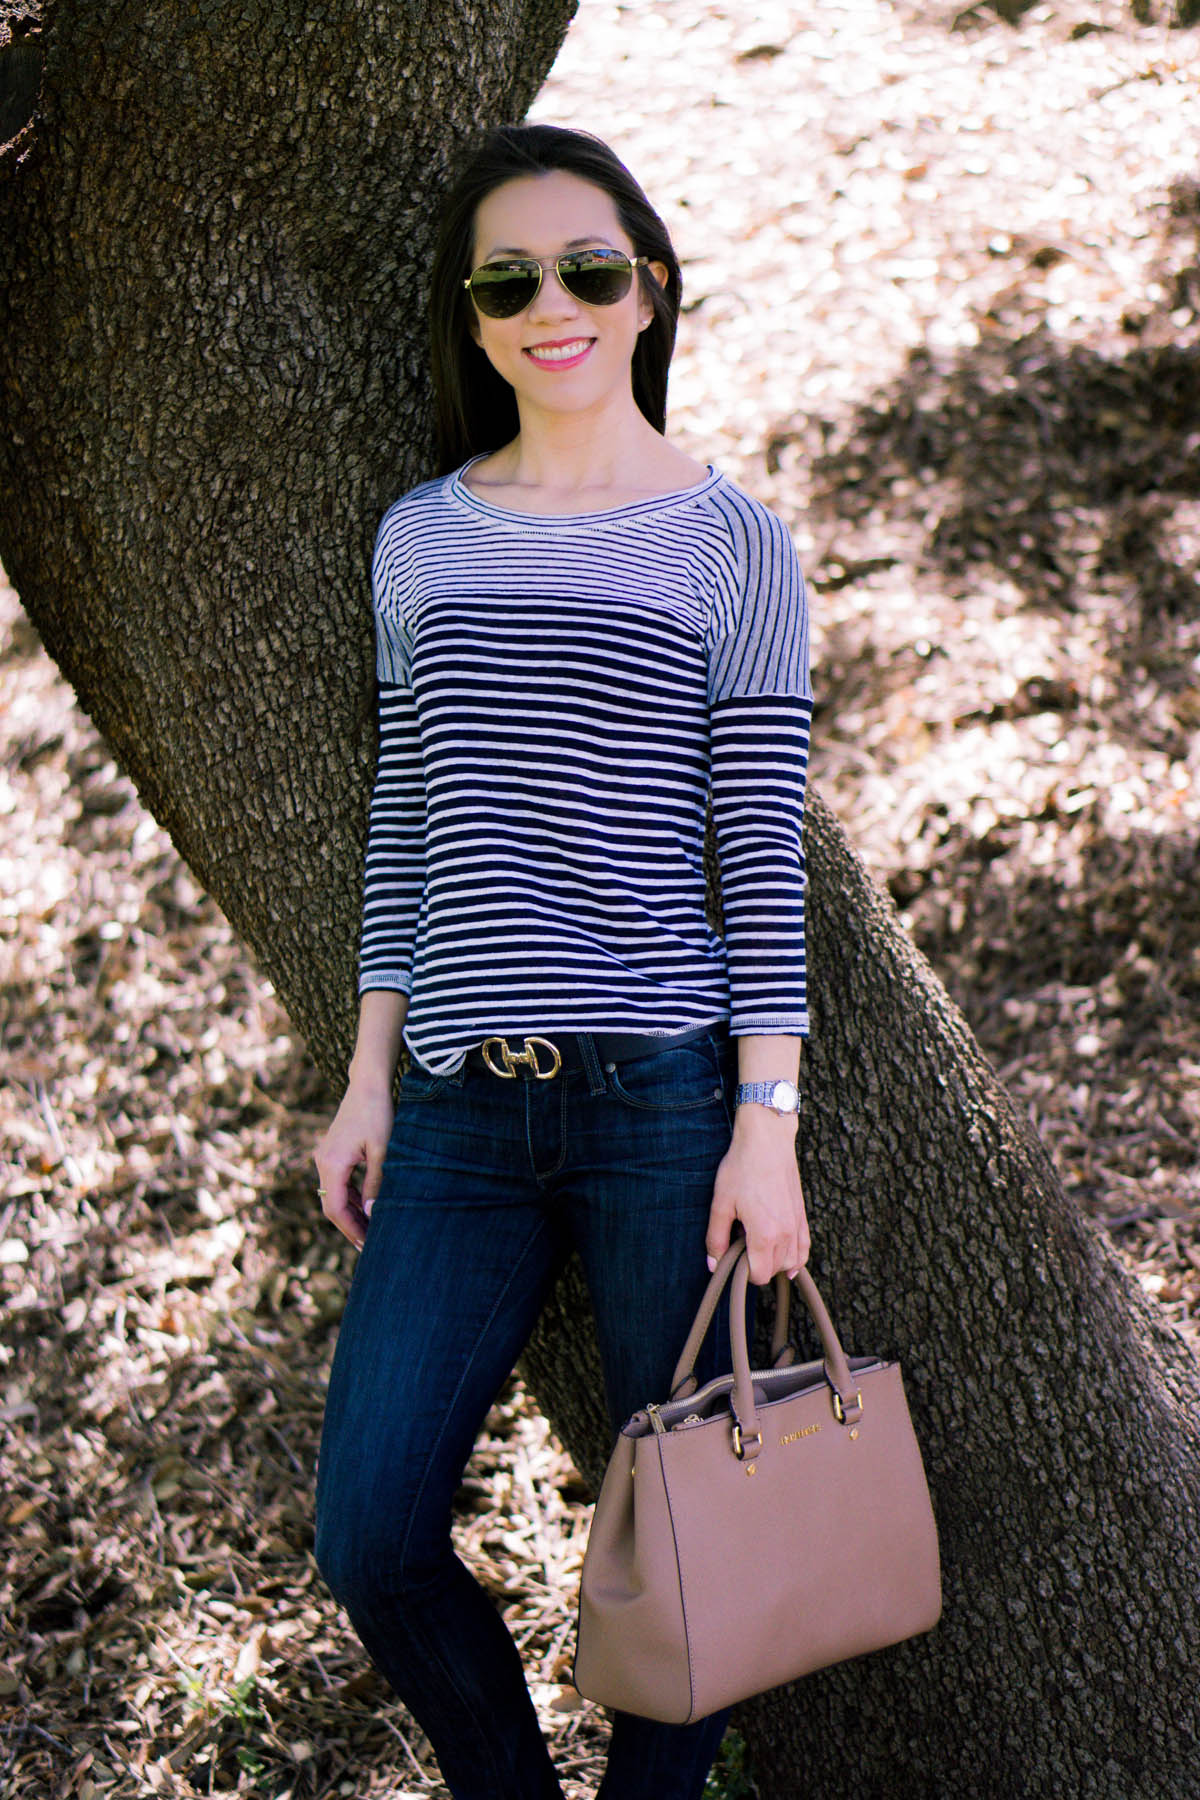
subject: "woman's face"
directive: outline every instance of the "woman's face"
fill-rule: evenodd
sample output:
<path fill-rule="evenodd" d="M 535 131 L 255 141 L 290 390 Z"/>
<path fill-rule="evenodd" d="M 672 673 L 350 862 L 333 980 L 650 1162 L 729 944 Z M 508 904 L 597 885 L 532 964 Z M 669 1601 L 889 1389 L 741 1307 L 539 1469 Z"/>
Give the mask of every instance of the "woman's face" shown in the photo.
<path fill-rule="evenodd" d="M 579 412 L 631 393 L 630 364 L 640 330 L 651 322 L 651 306 L 641 295 L 637 274 L 626 297 L 612 305 L 591 307 L 573 298 L 559 283 L 552 260 L 566 250 L 608 246 L 634 256 L 634 246 L 621 226 L 614 202 L 604 190 L 570 173 L 556 171 L 509 181 L 491 192 L 476 211 L 472 268 L 501 256 L 520 255 L 538 258 L 545 265 L 542 282 L 532 304 L 512 318 L 498 320 L 481 315 L 470 301 L 471 332 L 501 376 L 513 386 L 521 408 L 557 413 Z M 650 270 L 660 282 L 667 278 L 665 266 L 653 263 Z"/>

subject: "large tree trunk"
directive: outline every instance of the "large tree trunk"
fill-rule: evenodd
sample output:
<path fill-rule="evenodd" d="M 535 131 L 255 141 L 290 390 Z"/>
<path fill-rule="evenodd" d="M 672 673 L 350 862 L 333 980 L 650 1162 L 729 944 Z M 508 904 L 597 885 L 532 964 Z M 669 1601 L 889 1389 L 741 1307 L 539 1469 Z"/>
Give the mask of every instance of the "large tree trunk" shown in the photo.
<path fill-rule="evenodd" d="M 767 1795 L 785 1795 L 798 1768 L 814 1800 L 925 1800 L 945 1796 L 1194 1800 L 1200 1792 L 1200 1392 L 1193 1355 L 1063 1193 L 1044 1149 L 1012 1105 L 945 992 L 902 933 L 889 902 L 876 893 L 825 809 L 811 814 L 813 961 L 818 972 L 802 1157 L 816 1220 L 818 1278 L 853 1348 L 900 1357 L 934 1496 L 944 1564 L 945 1617 L 932 1636 L 803 1682 L 788 1698 L 755 1704 L 746 1717 Z"/>
<path fill-rule="evenodd" d="M 371 632 L 365 580 L 371 532 L 384 504 L 428 469 L 420 300 L 437 194 L 449 149 L 478 121 L 522 114 L 565 31 L 571 0 L 462 0 L 417 8 L 334 0 L 214 8 L 58 3 L 46 34 L 42 114 L 0 161 L 2 558 L 46 642 L 151 809 L 255 953 L 325 1069 L 340 1074 L 352 1039 L 360 864 L 371 757 Z M 1191 1357 L 1064 1198 L 1047 1159 L 825 810 L 814 800 L 809 831 L 815 1015 L 800 1149 L 816 1228 L 818 1273 L 850 1348 L 900 1356 L 931 1478 L 944 1555 L 946 1616 L 930 1637 L 818 1677 L 743 1709 L 764 1800 L 1013 1800 L 1022 1795 L 1187 1800 L 1200 1794 L 1200 1387 Z M 595 1479 L 608 1448 L 587 1314 L 570 1275 L 526 1360 L 529 1379 L 583 1470 Z M 29 89 L 29 52 L 0 98 L 19 115 Z"/>
<path fill-rule="evenodd" d="M 366 573 L 374 528 L 389 500 L 431 471 L 423 303 L 440 186 L 454 148 L 482 122 L 523 117 L 565 35 L 574 0 L 255 0 L 210 7 L 169 0 L 60 0 L 48 14 L 40 117 L 0 160 L 4 521 L 0 557 L 45 643 L 151 810 L 254 952 L 324 1068 L 344 1068 L 351 1040 L 359 875 L 372 747 L 372 653 Z"/>
<path fill-rule="evenodd" d="M 1044 1149 L 1012 1105 L 948 995 L 900 928 L 890 901 L 874 888 L 829 811 L 814 796 L 808 821 L 813 1033 L 805 1063 L 800 1158 L 816 1240 L 812 1267 L 849 1350 L 899 1358 L 933 1493 L 943 1559 L 944 1617 L 932 1635 L 818 1675 L 746 1706 L 740 1717 L 764 1800 L 1196 1800 L 1200 1790 L 1200 1382 L 1191 1352 L 1064 1195 Z M 562 1343 L 581 1355 L 582 1289 L 561 1298 L 527 1365 L 533 1387 L 589 1476 L 598 1474 L 596 1413 L 565 1373 Z"/>

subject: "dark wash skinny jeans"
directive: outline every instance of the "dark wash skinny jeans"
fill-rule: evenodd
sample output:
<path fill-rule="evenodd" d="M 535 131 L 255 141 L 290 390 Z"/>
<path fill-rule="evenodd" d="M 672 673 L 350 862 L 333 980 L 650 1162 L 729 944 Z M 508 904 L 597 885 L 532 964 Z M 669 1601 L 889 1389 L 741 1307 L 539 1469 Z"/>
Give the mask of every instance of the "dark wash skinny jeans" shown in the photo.
<path fill-rule="evenodd" d="M 536 1718 L 515 1646 L 495 1606 L 451 1551 L 451 1501 L 484 1417 L 520 1355 L 563 1259 L 578 1248 L 593 1300 L 613 1432 L 636 1408 L 666 1396 L 675 1363 L 707 1281 L 705 1235 L 716 1170 L 730 1143 L 737 1042 L 718 1029 L 690 1043 L 604 1069 L 587 1041 L 588 1068 L 538 1082 L 522 1071 L 511 1082 L 475 1069 L 437 1078 L 416 1064 L 403 1081 L 382 1184 L 355 1273 L 332 1368 L 318 1468 L 316 1557 L 374 1662 L 426 1732 L 454 1800 L 560 1800 L 562 1792 Z M 600 1800 L 699 1800 L 728 1716 L 722 1713 L 691 1726 L 669 1726 L 617 1713 Z M 729 1367 L 727 1315 L 723 1306 L 698 1365 L 703 1379 Z"/>

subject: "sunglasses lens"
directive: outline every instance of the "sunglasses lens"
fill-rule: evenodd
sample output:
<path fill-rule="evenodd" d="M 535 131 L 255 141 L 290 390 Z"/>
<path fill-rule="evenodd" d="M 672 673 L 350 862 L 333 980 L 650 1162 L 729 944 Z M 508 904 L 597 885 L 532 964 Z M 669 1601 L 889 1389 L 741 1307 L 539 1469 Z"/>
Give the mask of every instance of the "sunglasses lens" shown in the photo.
<path fill-rule="evenodd" d="M 565 288 L 577 301 L 590 306 L 605 306 L 615 304 L 625 297 L 631 286 L 633 271 L 629 258 L 617 251 L 590 251 L 564 256 L 558 260 L 558 274 Z"/>
<path fill-rule="evenodd" d="M 529 305 L 537 291 L 541 270 L 536 262 L 516 260 L 486 264 L 475 270 L 470 280 L 470 290 L 478 310 L 486 316 L 499 319 L 513 317 Z"/>
<path fill-rule="evenodd" d="M 580 303 L 591 306 L 615 305 L 629 293 L 634 270 L 629 258 L 619 251 L 595 250 L 564 255 L 557 262 L 558 276 L 566 290 Z M 512 318 L 529 306 L 538 290 L 542 267 L 530 258 L 486 263 L 474 271 L 470 279 L 470 292 L 480 313 L 495 319 Z"/>

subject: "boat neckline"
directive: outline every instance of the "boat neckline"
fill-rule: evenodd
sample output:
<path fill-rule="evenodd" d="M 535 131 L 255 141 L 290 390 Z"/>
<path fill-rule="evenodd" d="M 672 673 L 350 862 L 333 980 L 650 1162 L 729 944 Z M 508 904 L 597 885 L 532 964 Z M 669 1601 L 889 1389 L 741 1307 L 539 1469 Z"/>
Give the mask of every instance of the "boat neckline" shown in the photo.
<path fill-rule="evenodd" d="M 446 489 L 454 500 L 472 510 L 504 522 L 527 528 L 559 529 L 565 526 L 594 525 L 637 517 L 686 505 L 705 495 L 724 481 L 723 473 L 710 463 L 702 480 L 686 488 L 655 494 L 614 507 L 574 513 L 538 513 L 503 507 L 485 498 L 467 486 L 463 478 L 467 471 L 487 453 L 480 453 L 445 478 Z"/>

